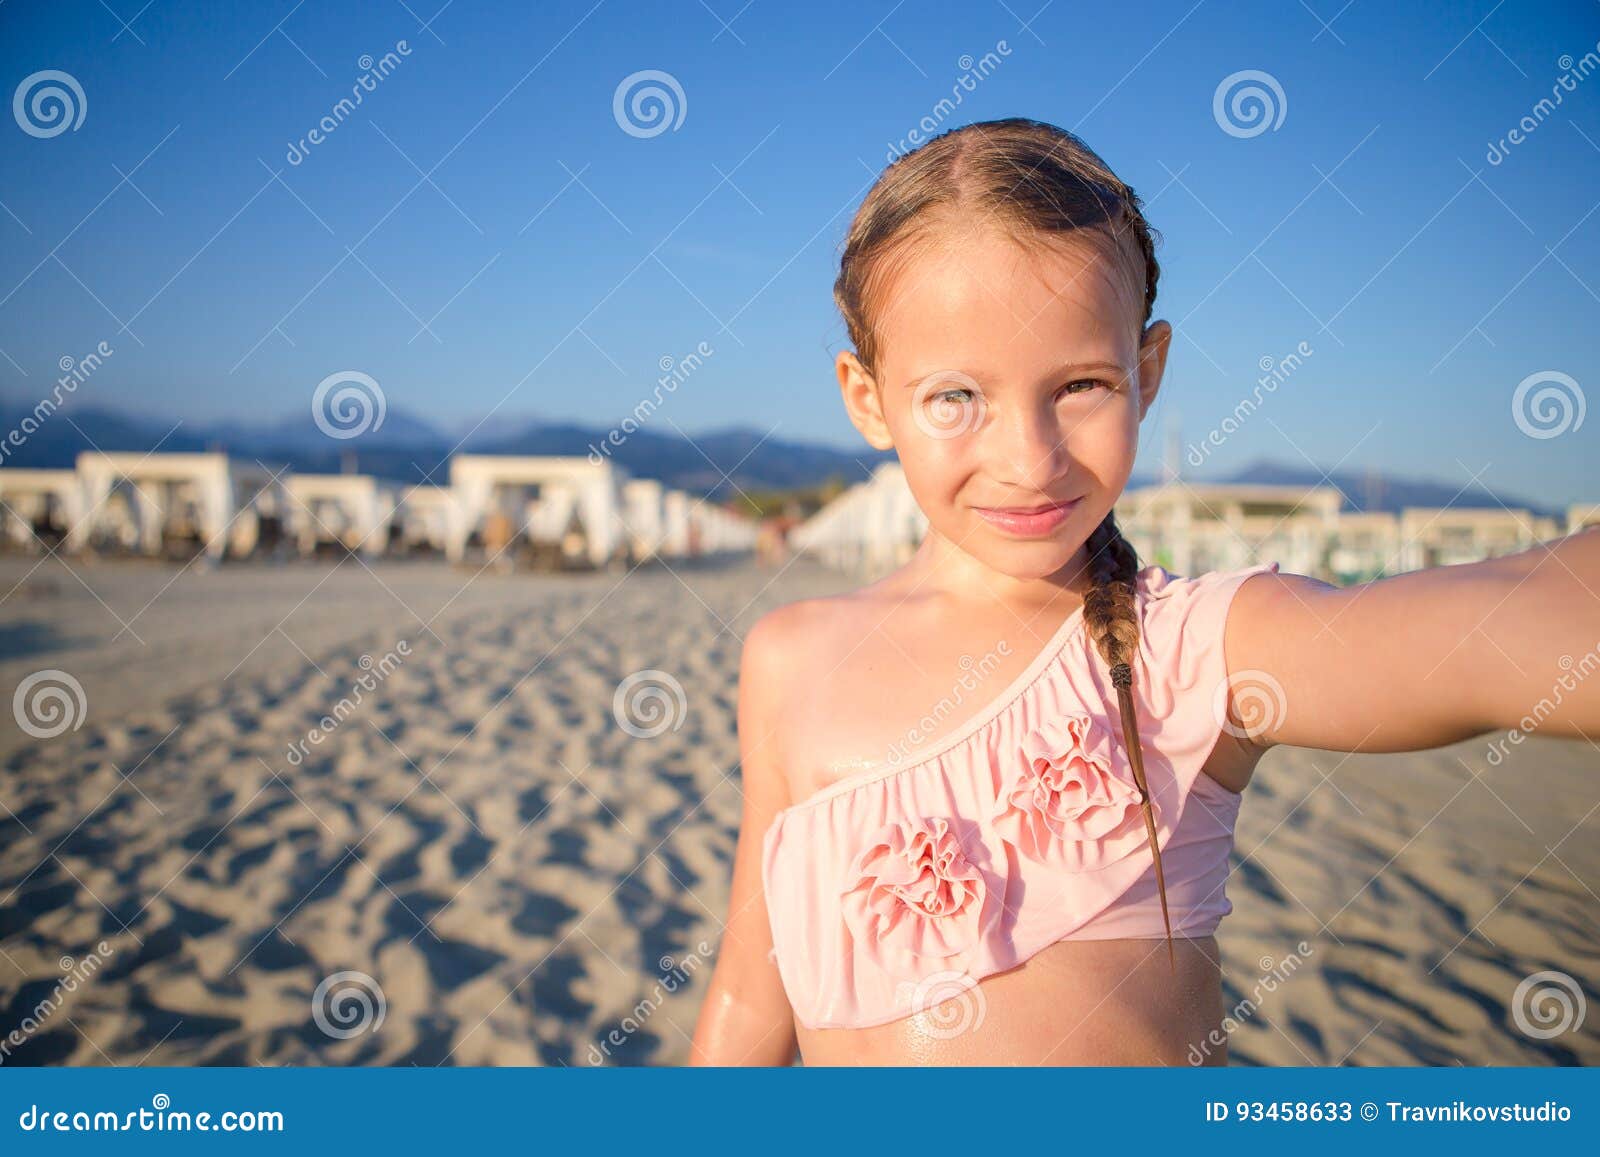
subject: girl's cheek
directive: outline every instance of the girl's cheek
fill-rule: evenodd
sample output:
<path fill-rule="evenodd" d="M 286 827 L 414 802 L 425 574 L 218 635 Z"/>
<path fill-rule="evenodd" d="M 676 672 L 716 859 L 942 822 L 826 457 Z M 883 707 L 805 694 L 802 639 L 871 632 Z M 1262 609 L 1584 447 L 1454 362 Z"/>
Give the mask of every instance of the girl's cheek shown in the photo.
<path fill-rule="evenodd" d="M 1077 459 L 1109 467 L 1131 460 L 1138 450 L 1138 421 L 1137 410 L 1119 399 L 1082 414 L 1064 416 L 1063 435 L 1068 447 Z"/>

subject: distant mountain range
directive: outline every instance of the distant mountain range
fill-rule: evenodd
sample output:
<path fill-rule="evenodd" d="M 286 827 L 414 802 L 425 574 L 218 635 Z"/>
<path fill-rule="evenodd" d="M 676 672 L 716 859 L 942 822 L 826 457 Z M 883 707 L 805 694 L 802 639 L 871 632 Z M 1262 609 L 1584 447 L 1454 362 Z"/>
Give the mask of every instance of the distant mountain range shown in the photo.
<path fill-rule="evenodd" d="M 604 451 L 610 428 L 527 419 L 512 423 L 497 417 L 452 434 L 403 410 L 389 408 L 380 427 L 348 440 L 333 439 L 318 428 L 309 413 L 275 423 L 251 424 L 236 421 L 211 425 L 136 417 L 103 408 L 73 407 L 48 417 L 19 447 L 5 446 L 3 462 L 14 467 L 70 468 L 81 450 L 187 452 L 217 450 L 310 474 L 357 470 L 404 483 L 448 481 L 448 458 L 453 451 L 498 454 L 586 455 Z M 758 428 L 737 426 L 686 437 L 673 432 L 637 431 L 610 448 L 610 458 L 636 476 L 654 478 L 692 493 L 724 498 L 734 491 L 779 490 L 817 485 L 833 477 L 856 483 L 894 454 L 862 448 L 859 452 L 765 435 Z M 1514 495 L 1432 480 L 1401 477 L 1374 470 L 1336 472 L 1325 480 L 1315 469 L 1261 459 L 1233 473 L 1204 481 L 1289 485 L 1334 484 L 1344 493 L 1344 510 L 1397 511 L 1405 506 L 1475 508 L 1506 506 L 1559 517 L 1561 510 Z M 17 428 L 33 407 L 0 398 L 0 438 Z M 1134 476 L 1131 486 L 1155 480 L 1147 476 Z"/>
<path fill-rule="evenodd" d="M 851 483 L 865 479 L 878 464 L 894 457 L 863 446 L 860 453 L 819 444 L 785 440 L 753 427 L 731 427 L 686 438 L 673 431 L 638 430 L 618 437 L 622 445 L 607 445 L 611 428 L 526 419 L 517 422 L 498 417 L 450 433 L 401 409 L 389 408 L 379 426 L 346 441 L 330 437 L 316 425 L 310 413 L 275 423 L 199 423 L 143 418 L 108 409 L 72 406 L 45 419 L 20 447 L 6 446 L 2 461 L 11 467 L 70 468 L 82 450 L 191 452 L 221 450 L 277 468 L 286 464 L 301 473 L 335 473 L 351 469 L 404 483 L 448 481 L 448 459 L 453 452 L 584 456 L 601 452 L 636 476 L 654 478 L 692 493 L 727 497 L 735 485 L 746 491 L 812 486 L 835 476 Z M 33 407 L 0 399 L 0 438 L 18 427 Z"/>

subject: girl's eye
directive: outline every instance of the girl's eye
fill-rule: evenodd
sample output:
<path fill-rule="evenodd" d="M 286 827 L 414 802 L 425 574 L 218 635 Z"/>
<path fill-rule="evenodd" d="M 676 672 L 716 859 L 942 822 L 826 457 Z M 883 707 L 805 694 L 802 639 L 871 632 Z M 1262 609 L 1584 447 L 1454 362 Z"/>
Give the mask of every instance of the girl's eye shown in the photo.
<path fill-rule="evenodd" d="M 968 389 L 951 388 L 935 392 L 929 399 L 932 404 L 941 405 L 962 405 L 969 404 L 975 396 Z"/>
<path fill-rule="evenodd" d="M 1109 381 L 1102 379 L 1080 379 L 1069 383 L 1062 387 L 1062 393 L 1068 395 L 1086 393 L 1098 387 L 1111 389 L 1112 385 Z"/>

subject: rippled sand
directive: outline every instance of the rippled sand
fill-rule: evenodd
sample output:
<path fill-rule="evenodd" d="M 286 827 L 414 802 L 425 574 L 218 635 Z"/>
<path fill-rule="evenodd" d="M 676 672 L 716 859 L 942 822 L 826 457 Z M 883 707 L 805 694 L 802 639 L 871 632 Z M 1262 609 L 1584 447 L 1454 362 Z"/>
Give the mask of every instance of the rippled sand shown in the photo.
<path fill-rule="evenodd" d="M 850 581 L 803 562 L 780 574 L 743 565 L 580 576 L 476 575 L 429 562 L 194 569 L 139 563 L 64 564 L 0 559 L 0 688 L 7 697 L 39 671 L 63 670 L 82 686 L 86 708 L 62 734 L 36 739 L 0 714 L 0 1047 L 4 1064 L 561 1064 L 682 1062 L 717 940 L 739 807 L 735 705 L 740 636 L 761 613 L 786 601 L 845 588 Z M 1236 1063 L 1592 1063 L 1600 1059 L 1600 1018 L 1592 979 L 1600 970 L 1600 748 L 1537 738 L 1491 767 L 1487 739 L 1415 756 L 1353 756 L 1280 749 L 1265 760 L 1243 810 L 1224 946 L 1230 1007 L 1243 999 L 1231 1048 Z M 1590 1007 L 1578 1028 L 1541 1040 L 1518 1027 L 1511 1002 L 1521 980 L 1546 969 L 1576 978 Z M 624 730 L 613 707 L 618 684 L 647 671 L 625 691 Z"/>

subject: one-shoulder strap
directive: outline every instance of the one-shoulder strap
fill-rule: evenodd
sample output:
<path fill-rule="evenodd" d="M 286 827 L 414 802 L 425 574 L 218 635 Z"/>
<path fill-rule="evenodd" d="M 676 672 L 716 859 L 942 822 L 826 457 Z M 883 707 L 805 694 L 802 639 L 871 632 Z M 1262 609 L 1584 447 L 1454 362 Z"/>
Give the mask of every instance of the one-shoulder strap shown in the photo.
<path fill-rule="evenodd" d="M 1160 726 L 1162 752 L 1186 780 L 1204 764 L 1226 724 L 1230 684 L 1236 696 L 1244 683 L 1269 679 L 1263 672 L 1229 671 L 1225 653 L 1225 628 L 1229 609 L 1239 588 L 1252 576 L 1280 570 L 1276 560 L 1231 569 L 1210 571 L 1195 577 L 1179 577 L 1157 567 L 1145 588 L 1141 617 L 1140 654 L 1141 697 Z"/>

